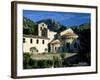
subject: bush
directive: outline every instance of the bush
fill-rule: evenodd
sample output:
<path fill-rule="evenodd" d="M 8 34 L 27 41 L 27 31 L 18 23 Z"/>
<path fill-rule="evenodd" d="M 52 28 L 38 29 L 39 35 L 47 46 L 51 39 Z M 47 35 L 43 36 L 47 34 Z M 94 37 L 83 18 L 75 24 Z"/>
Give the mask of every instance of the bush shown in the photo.
<path fill-rule="evenodd" d="M 50 60 L 35 60 L 30 57 L 30 54 L 24 53 L 23 60 L 23 68 L 26 69 L 31 69 L 44 68 L 49 68 L 53 66 L 54 68 L 59 67 L 63 67 L 64 65 L 67 66 L 67 64 L 65 63 L 62 64 L 62 60 L 58 57 L 57 56 L 53 56 L 53 59 L 52 60 L 48 59 Z"/>
<path fill-rule="evenodd" d="M 28 64 L 30 59 L 30 54 L 28 53 L 24 53 L 23 56 L 23 68 L 25 69 L 30 65 Z"/>
<path fill-rule="evenodd" d="M 73 66 L 71 63 L 65 60 L 62 62 L 64 68 L 65 67 L 69 67 Z"/>
<path fill-rule="evenodd" d="M 62 62 L 57 56 L 53 56 L 53 65 L 56 69 L 56 67 L 61 67 L 62 66 Z"/>
<path fill-rule="evenodd" d="M 39 60 L 38 63 L 38 68 L 47 68 L 52 67 L 53 61 L 51 60 Z"/>
<path fill-rule="evenodd" d="M 66 56 L 66 54 L 65 53 L 61 53 L 61 55 L 60 55 L 63 60 Z"/>
<path fill-rule="evenodd" d="M 53 63 L 53 60 L 46 60 L 45 67 L 47 68 L 52 67 Z"/>

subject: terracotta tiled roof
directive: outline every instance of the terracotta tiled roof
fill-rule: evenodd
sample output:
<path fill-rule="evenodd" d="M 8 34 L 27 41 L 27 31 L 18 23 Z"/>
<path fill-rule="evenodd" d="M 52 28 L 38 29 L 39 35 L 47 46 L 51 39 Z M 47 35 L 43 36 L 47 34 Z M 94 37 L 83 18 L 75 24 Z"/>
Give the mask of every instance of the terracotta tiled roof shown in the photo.
<path fill-rule="evenodd" d="M 76 35 L 72 29 L 70 28 L 66 30 L 65 30 L 59 34 L 62 36 L 79 36 L 77 35 Z"/>
<path fill-rule="evenodd" d="M 49 43 L 54 44 L 60 44 L 61 43 L 60 40 L 56 39 L 54 40 L 53 40 Z"/>

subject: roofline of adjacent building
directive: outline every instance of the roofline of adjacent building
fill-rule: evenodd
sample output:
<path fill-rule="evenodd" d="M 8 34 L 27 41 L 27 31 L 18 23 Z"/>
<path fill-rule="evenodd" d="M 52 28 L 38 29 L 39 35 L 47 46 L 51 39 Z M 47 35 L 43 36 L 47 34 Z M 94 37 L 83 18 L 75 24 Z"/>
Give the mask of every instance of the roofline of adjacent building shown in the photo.
<path fill-rule="evenodd" d="M 44 39 L 51 40 L 49 38 L 41 36 L 33 35 L 23 35 L 23 37 L 30 38 L 35 38 Z"/>

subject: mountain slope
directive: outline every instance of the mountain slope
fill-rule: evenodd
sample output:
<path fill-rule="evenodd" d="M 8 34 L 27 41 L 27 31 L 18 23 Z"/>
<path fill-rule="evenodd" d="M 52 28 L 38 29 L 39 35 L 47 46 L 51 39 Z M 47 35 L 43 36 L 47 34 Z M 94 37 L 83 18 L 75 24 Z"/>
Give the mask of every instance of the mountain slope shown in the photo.
<path fill-rule="evenodd" d="M 48 25 L 48 29 L 55 32 L 60 32 L 66 29 L 67 28 L 63 26 L 63 25 L 56 21 L 52 19 L 45 19 L 37 22 L 38 24 L 42 22 Z"/>
<path fill-rule="evenodd" d="M 31 20 L 25 17 L 23 17 L 23 34 L 30 35 L 37 34 L 36 30 L 37 26 L 37 24 Z"/>

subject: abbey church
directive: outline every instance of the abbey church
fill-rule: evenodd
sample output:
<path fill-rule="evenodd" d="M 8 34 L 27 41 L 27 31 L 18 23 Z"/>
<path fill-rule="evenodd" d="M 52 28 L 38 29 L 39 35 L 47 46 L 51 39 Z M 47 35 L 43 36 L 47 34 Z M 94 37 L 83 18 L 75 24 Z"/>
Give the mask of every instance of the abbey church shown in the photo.
<path fill-rule="evenodd" d="M 38 24 L 37 27 L 37 31 L 35 32 L 38 32 L 37 35 L 23 35 L 23 52 L 27 52 L 29 53 L 33 51 L 33 52 L 38 53 L 47 53 L 49 52 L 54 53 L 69 52 L 77 52 L 78 50 L 79 43 L 78 39 L 78 35 L 74 33 L 74 31 L 70 28 L 63 31 L 59 33 L 52 31 L 51 31 L 48 29 L 48 25 L 42 22 Z"/>

